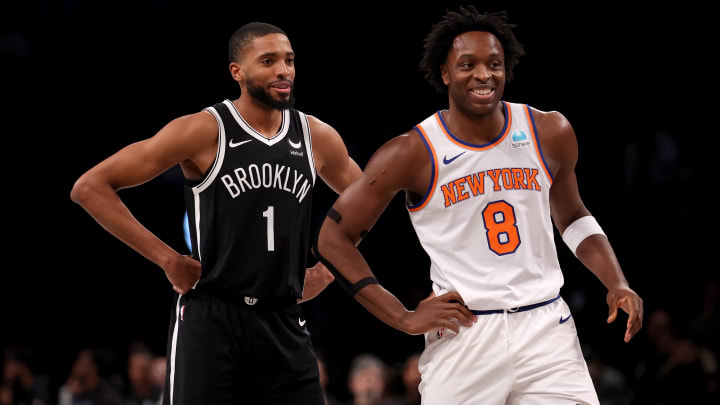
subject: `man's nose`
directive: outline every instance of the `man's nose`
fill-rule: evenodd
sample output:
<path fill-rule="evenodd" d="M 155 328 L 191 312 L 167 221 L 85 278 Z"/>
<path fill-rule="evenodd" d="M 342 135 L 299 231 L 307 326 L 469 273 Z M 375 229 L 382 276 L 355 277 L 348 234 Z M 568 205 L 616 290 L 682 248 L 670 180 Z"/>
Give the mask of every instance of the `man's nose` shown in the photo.
<path fill-rule="evenodd" d="M 488 81 L 491 75 L 491 71 L 490 70 L 487 66 L 480 64 L 474 69 L 473 76 L 476 78 L 482 81 Z"/>
<path fill-rule="evenodd" d="M 291 69 L 291 67 L 286 63 L 284 62 L 277 65 L 278 67 L 277 72 L 276 72 L 279 78 L 280 77 L 285 78 L 290 75 Z"/>

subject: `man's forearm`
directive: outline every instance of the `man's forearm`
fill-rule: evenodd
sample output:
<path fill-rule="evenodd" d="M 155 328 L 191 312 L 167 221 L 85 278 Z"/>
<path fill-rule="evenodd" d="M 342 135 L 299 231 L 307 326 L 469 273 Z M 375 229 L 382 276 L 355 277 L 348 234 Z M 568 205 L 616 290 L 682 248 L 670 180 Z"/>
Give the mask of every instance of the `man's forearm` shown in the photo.
<path fill-rule="evenodd" d="M 373 277 L 373 273 L 352 240 L 351 240 L 333 220 L 326 220 L 318 236 L 317 250 L 320 258 L 327 267 L 331 267 L 346 280 L 345 285 L 352 285 L 365 278 Z M 388 291 L 376 284 L 370 284 L 359 290 L 354 296 L 357 301 L 383 322 L 396 329 L 406 332 L 404 321 L 408 311 L 400 301 Z"/>
<path fill-rule="evenodd" d="M 603 284 L 608 290 L 616 288 L 629 288 L 629 285 L 623 273 L 619 263 L 611 246 L 607 238 L 603 235 L 591 235 L 581 242 L 577 249 L 576 253 L 578 258 Z"/>
<path fill-rule="evenodd" d="M 108 184 L 104 184 L 81 178 L 75 185 L 71 193 L 71 199 L 80 205 L 106 230 L 146 258 L 164 269 L 167 268 L 169 262 L 176 259 L 178 253 L 154 235 L 137 221 L 126 206 L 122 202 L 114 189 Z"/>
<path fill-rule="evenodd" d="M 355 299 L 369 311 L 379 319 L 388 325 L 396 329 L 409 334 L 410 332 L 406 323 L 407 316 L 410 312 L 404 306 L 394 295 L 379 285 L 369 285 L 361 290 L 356 294 Z"/>

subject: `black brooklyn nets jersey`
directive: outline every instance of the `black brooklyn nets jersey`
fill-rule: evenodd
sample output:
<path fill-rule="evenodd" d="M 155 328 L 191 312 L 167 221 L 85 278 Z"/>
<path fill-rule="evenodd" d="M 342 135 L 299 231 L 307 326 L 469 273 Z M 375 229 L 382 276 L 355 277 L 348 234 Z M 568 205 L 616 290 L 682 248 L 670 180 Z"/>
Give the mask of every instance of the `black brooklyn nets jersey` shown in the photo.
<path fill-rule="evenodd" d="M 283 110 L 281 130 L 273 137 L 268 139 L 253 129 L 238 112 L 231 101 L 227 100 L 205 109 L 217 119 L 219 126 L 218 150 L 215 161 L 203 178 L 195 182 L 186 182 L 185 197 L 188 212 L 193 256 L 202 263 L 202 275 L 195 289 L 223 299 L 253 304 L 256 300 L 293 300 L 301 297 L 306 266 L 311 210 L 311 200 L 315 177 L 315 170 L 308 122 L 305 114 L 293 109 Z"/>

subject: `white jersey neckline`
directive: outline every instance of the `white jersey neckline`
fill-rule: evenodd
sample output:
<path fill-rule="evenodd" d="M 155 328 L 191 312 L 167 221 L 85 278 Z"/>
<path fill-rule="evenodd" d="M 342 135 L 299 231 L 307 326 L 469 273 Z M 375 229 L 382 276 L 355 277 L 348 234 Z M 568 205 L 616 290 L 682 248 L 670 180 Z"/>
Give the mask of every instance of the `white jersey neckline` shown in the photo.
<path fill-rule="evenodd" d="M 282 110 L 282 121 L 281 126 L 276 135 L 271 138 L 267 138 L 258 131 L 253 128 L 242 116 L 237 109 L 233 102 L 229 100 L 225 100 L 223 103 L 228 107 L 231 113 L 240 127 L 251 136 L 261 142 L 269 146 L 272 146 L 284 139 L 289 129 L 290 115 L 289 109 Z"/>

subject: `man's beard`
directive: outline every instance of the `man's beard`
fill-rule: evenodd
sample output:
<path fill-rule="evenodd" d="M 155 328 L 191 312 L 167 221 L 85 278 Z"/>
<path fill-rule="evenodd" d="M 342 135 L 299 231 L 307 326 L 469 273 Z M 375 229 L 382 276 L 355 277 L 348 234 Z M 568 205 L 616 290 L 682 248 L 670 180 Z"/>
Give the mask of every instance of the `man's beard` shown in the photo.
<path fill-rule="evenodd" d="M 267 92 L 265 88 L 260 85 L 258 85 L 250 78 L 246 76 L 246 88 L 250 96 L 271 108 L 279 110 L 284 110 L 293 106 L 295 101 L 294 94 L 294 82 L 291 87 L 290 97 L 286 100 L 278 100 L 274 98 Z"/>

